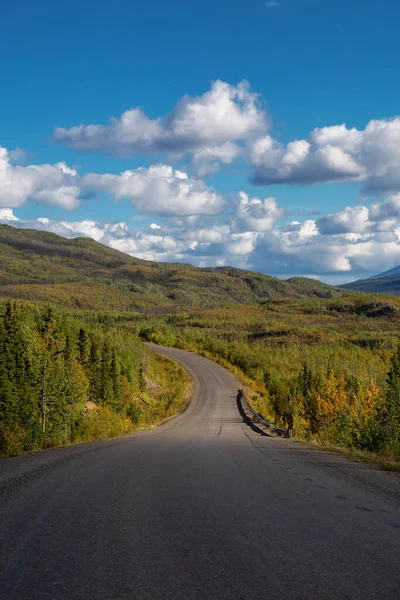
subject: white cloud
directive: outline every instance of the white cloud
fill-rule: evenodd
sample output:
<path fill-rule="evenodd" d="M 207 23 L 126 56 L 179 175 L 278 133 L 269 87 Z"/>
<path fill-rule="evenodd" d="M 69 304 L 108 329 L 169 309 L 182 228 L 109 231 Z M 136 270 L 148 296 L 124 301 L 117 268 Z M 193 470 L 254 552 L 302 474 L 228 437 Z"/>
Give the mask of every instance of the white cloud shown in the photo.
<path fill-rule="evenodd" d="M 238 204 L 235 225 L 235 229 L 239 231 L 248 231 L 261 232 L 271 230 L 275 222 L 284 215 L 284 210 L 278 207 L 275 198 L 271 197 L 267 198 L 263 201 L 258 198 L 251 198 L 243 191 L 238 193 Z"/>
<path fill-rule="evenodd" d="M 242 148 L 231 142 L 225 142 L 223 145 L 217 146 L 204 147 L 194 153 L 192 160 L 192 166 L 198 177 L 205 177 L 217 173 L 220 169 L 220 164 L 231 164 L 236 158 L 242 154 Z"/>
<path fill-rule="evenodd" d="M 54 129 L 53 140 L 57 143 L 65 144 L 81 150 L 91 150 L 102 151 L 110 154 L 128 156 L 136 154 L 165 153 L 180 155 L 190 152 L 195 153 L 195 167 L 201 176 L 217 171 L 219 161 L 228 164 L 238 155 L 239 150 L 232 142 L 244 140 L 256 133 L 260 136 L 266 129 L 266 117 L 264 111 L 260 109 L 256 94 L 251 92 L 248 83 L 244 81 L 235 86 L 219 80 L 212 83 L 211 90 L 198 97 L 184 96 L 170 113 L 157 119 L 150 119 L 138 108 L 127 110 L 118 118 L 112 118 L 108 125 L 95 124 L 75 126 L 69 129 L 58 127 Z"/>
<path fill-rule="evenodd" d="M 9 221 L 12 222 L 18 222 L 19 218 L 15 216 L 11 208 L 3 208 L 1 209 L 0 210 L 0 221 L 5 222 Z"/>
<path fill-rule="evenodd" d="M 347 278 L 366 276 L 392 267 L 400 262 L 400 194 L 393 193 L 380 202 L 373 202 L 370 207 L 361 205 L 344 209 L 320 218 L 281 224 L 284 211 L 273 197 L 262 198 L 252 197 L 242 191 L 225 199 L 203 181 L 169 165 L 158 164 L 113 174 L 91 173 L 83 176 L 64 163 L 21 166 L 13 165 L 10 152 L 0 147 L 0 221 L 47 230 L 69 237 L 84 235 L 136 256 L 149 259 L 187 261 L 200 265 L 232 264 L 279 275 L 307 274 L 331 279 L 341 274 Z M 307 183 L 318 181 L 362 181 L 366 190 L 377 190 L 400 181 L 400 156 L 397 152 L 400 130 L 400 118 L 389 121 L 372 121 L 363 132 L 343 126 L 315 129 L 306 140 L 294 141 L 284 146 L 266 135 L 249 142 L 245 154 L 267 181 Z M 170 117 L 176 139 L 184 140 L 183 130 L 194 140 L 195 123 L 202 122 L 203 130 L 196 133 L 198 146 L 193 151 L 193 165 L 198 174 L 215 172 L 220 163 L 229 163 L 245 151 L 236 138 L 222 141 L 223 117 L 216 119 L 214 142 L 203 118 L 211 122 L 211 116 L 204 117 L 213 102 L 206 95 L 198 99 L 185 98 Z M 151 215 L 153 222 L 140 231 L 123 222 L 102 224 L 88 219 L 83 221 L 53 221 L 45 217 L 30 222 L 19 220 L 11 210 L 31 200 L 68 209 L 76 208 L 80 198 L 91 198 L 94 190 L 111 194 L 116 200 L 129 199 L 139 215 Z M 251 135 L 245 118 L 232 135 Z M 166 128 L 167 117 L 158 124 Z M 192 120 L 187 115 L 192 111 L 195 116 Z M 146 122 L 139 120 L 146 132 Z M 245 86 L 241 93 L 250 94 Z"/>
<path fill-rule="evenodd" d="M 384 120 L 371 120 L 363 130 L 348 128 L 345 124 L 321 127 L 313 130 L 306 139 L 294 140 L 286 144 L 269 136 L 267 117 L 258 100 L 258 95 L 251 91 L 248 83 L 244 81 L 235 86 L 219 80 L 212 83 L 210 90 L 200 96 L 184 96 L 167 115 L 152 120 L 139 108 L 129 109 L 117 118 L 112 118 L 108 125 L 100 124 L 80 125 L 69 128 L 55 128 L 53 138 L 54 142 L 68 145 L 78 149 L 100 151 L 114 155 L 124 156 L 166 153 L 173 159 L 179 159 L 187 153 L 192 154 L 192 169 L 199 178 L 214 175 L 224 164 L 228 165 L 241 156 L 246 159 L 254 169 L 252 181 L 259 185 L 280 183 L 303 184 L 342 182 L 362 182 L 364 191 L 375 193 L 394 193 L 400 189 L 400 117 Z M 279 2 L 268 2 L 267 7 L 277 7 Z"/>
<path fill-rule="evenodd" d="M 237 255 L 242 257 L 251 253 L 255 249 L 257 241 L 257 234 L 254 232 L 248 231 L 243 233 L 237 234 L 230 234 L 225 242 L 224 251 L 227 255 L 235 257 Z"/>
<path fill-rule="evenodd" d="M 102 150 L 117 155 L 127 155 L 137 152 L 143 153 L 151 152 L 156 141 L 163 136 L 163 128 L 160 120 L 151 120 L 138 108 L 128 110 L 122 114 L 120 118 L 112 118 L 109 125 L 79 125 L 68 129 L 55 127 L 53 138 L 55 142 L 65 144 L 83 150 Z"/>
<path fill-rule="evenodd" d="M 26 158 L 26 154 L 24 150 L 18 147 L 13 150 L 9 151 L 9 157 L 11 161 L 15 162 L 22 161 Z"/>
<path fill-rule="evenodd" d="M 9 153 L 6 149 L 0 147 L 0 207 L 13 208 L 21 206 L 30 200 L 43 204 L 53 205 L 70 210 L 76 208 L 81 198 L 93 198 L 93 189 L 112 194 L 116 200 L 129 198 L 137 212 L 141 214 L 169 216 L 178 215 L 187 215 L 218 214 L 224 207 L 224 199 L 201 180 L 191 178 L 184 172 L 162 164 L 125 171 L 119 175 L 93 173 L 83 176 L 63 162 L 52 165 L 48 164 L 21 166 L 11 165 Z"/>
<path fill-rule="evenodd" d="M 280 2 L 279 2 L 275 0 L 270 0 L 264 3 L 267 8 L 276 8 L 280 7 Z"/>
<path fill-rule="evenodd" d="M 320 218 L 317 222 L 317 226 L 320 233 L 327 235 L 349 233 L 359 233 L 365 231 L 369 223 L 369 209 L 364 206 L 359 206 L 355 207 L 346 207 L 343 211 Z"/>
<path fill-rule="evenodd" d="M 90 174 L 83 177 L 83 185 L 91 189 L 102 190 L 114 195 L 116 199 L 129 198 L 137 212 L 141 214 L 174 215 L 184 215 L 217 214 L 222 211 L 224 204 L 223 198 L 206 185 L 203 181 L 189 178 L 187 174 L 181 171 L 173 169 L 171 166 L 159 164 L 146 168 L 141 167 L 135 170 L 126 171 L 118 175 L 107 174 L 103 175 L 95 174 Z"/>
<path fill-rule="evenodd" d="M 28 223 L 28 226 L 38 229 L 44 229 L 53 233 L 69 238 L 77 237 L 80 236 L 89 237 L 97 241 L 107 243 L 107 232 L 110 226 L 108 225 L 102 225 L 90 220 L 86 219 L 82 221 L 64 221 L 66 220 L 55 221 L 45 217 L 42 217 Z"/>
<path fill-rule="evenodd" d="M 400 116 L 389 120 L 371 120 L 364 130 L 348 129 L 344 124 L 336 126 L 318 128 L 312 131 L 306 140 L 293 141 L 285 145 L 267 136 L 251 141 L 248 150 L 248 157 L 255 170 L 253 178 L 256 183 L 261 184 L 283 183 L 310 184 L 321 182 L 337 182 L 358 181 L 363 182 L 364 189 L 371 192 L 394 191 L 400 189 Z"/>
<path fill-rule="evenodd" d="M 384 208 L 378 215 L 378 203 L 374 205 L 374 214 L 366 206 L 348 207 L 323 219 L 315 220 L 294 221 L 281 225 L 277 224 L 283 212 L 274 199 L 251 199 L 242 191 L 234 213 L 224 213 L 216 218 L 202 217 L 193 222 L 183 219 L 167 219 L 162 229 L 163 236 L 167 233 L 176 240 L 180 259 L 200 265 L 227 264 L 255 269 L 280 276 L 307 275 L 337 283 L 368 276 L 394 266 L 400 263 L 400 216 L 388 219 Z M 253 208 L 268 213 L 259 217 L 259 221 L 250 214 Z M 209 220 L 208 226 L 199 226 L 204 219 Z M 245 226 L 240 229 L 238 224 L 245 220 Z M 388 199 L 379 204 L 386 206 Z"/>
<path fill-rule="evenodd" d="M 31 199 L 39 203 L 57 205 L 70 210 L 77 207 L 79 200 L 80 189 L 76 171 L 67 167 L 64 162 L 53 165 L 47 164 L 23 166 L 15 166 L 11 164 L 10 153 L 4 148 L 0 146 L 0 206 L 12 208 L 21 206 Z"/>
<path fill-rule="evenodd" d="M 387 197 L 383 202 L 378 202 L 371 205 L 370 213 L 372 219 L 381 221 L 392 217 L 399 218 L 400 216 L 400 194 Z"/>
<path fill-rule="evenodd" d="M 251 91 L 248 83 L 244 81 L 235 86 L 219 80 L 212 83 L 210 90 L 199 96 L 183 96 L 171 112 L 156 119 L 151 119 L 139 108 L 129 109 L 117 118 L 112 118 L 108 124 L 77 125 L 71 128 L 54 128 L 53 141 L 83 150 L 93 150 L 121 156 L 167 153 L 171 159 L 180 159 L 187 153 L 192 154 L 192 169 L 199 178 L 214 175 L 223 164 L 227 165 L 242 156 L 254 167 L 252 181 L 259 185 L 281 183 L 307 185 L 317 183 L 362 182 L 364 191 L 374 193 L 394 193 L 400 189 L 400 117 L 370 121 L 363 130 L 348 127 L 344 124 L 315 128 L 306 139 L 293 140 L 286 144 L 269 136 L 267 117 L 258 100 L 258 95 Z M 279 6 L 279 2 L 266 2 L 266 6 L 273 8 Z"/>

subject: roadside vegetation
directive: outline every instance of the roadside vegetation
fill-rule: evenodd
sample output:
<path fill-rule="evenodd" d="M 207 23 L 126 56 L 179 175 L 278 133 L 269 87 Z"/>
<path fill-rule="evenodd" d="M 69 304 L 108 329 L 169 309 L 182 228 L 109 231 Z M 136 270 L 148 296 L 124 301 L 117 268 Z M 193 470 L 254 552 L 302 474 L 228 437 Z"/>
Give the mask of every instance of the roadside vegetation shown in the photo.
<path fill-rule="evenodd" d="M 400 299 L 353 294 L 336 299 L 280 299 L 257 304 L 209 310 L 187 311 L 168 315 L 164 318 L 147 316 L 145 327 L 138 322 L 132 326 L 142 338 L 154 342 L 193 350 L 218 361 L 232 370 L 255 390 L 252 400 L 255 409 L 269 419 L 285 427 L 292 416 L 296 437 L 331 447 L 336 446 L 368 453 L 371 460 L 380 464 L 400 464 L 400 352 L 398 348 L 400 325 Z"/>
<path fill-rule="evenodd" d="M 55 310 L 48 306 L 39 309 L 21 304 L 8 302 L 0 308 L 0 454 L 6 456 L 84 441 L 118 436 L 157 424 L 163 420 L 182 411 L 188 400 L 187 390 L 188 377 L 182 368 L 171 361 L 152 352 L 136 338 L 99 322 L 88 324 L 84 320 Z"/>

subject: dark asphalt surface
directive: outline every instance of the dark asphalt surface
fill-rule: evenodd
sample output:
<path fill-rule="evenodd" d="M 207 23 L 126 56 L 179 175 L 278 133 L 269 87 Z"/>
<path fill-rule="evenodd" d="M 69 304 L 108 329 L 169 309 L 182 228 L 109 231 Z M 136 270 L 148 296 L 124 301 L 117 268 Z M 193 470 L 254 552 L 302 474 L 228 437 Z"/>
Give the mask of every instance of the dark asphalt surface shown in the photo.
<path fill-rule="evenodd" d="M 194 374 L 198 387 L 193 401 L 184 414 L 155 430 L 127 437 L 43 452 L 0 461 L 0 600 L 25 600 L 219 599 L 351 599 L 400 599 L 400 476 L 286 440 L 259 435 L 242 422 L 236 404 L 237 381 L 226 370 L 203 358 L 179 350 L 161 350 L 178 359 Z"/>

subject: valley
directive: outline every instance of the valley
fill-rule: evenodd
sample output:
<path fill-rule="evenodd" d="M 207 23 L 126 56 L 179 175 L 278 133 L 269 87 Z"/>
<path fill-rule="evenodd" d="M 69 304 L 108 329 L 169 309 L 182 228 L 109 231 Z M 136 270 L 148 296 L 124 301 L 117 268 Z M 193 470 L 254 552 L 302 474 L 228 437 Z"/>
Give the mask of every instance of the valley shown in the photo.
<path fill-rule="evenodd" d="M 56 352 L 61 381 L 69 360 L 81 378 L 79 385 L 78 432 L 91 416 L 92 437 L 114 435 L 134 430 L 172 413 L 156 403 L 173 392 L 165 382 L 168 370 L 154 375 L 153 362 L 142 341 L 194 351 L 215 360 L 234 372 L 248 387 L 253 407 L 270 420 L 285 428 L 290 417 L 299 439 L 370 453 L 371 460 L 395 469 L 400 459 L 397 435 L 400 413 L 396 398 L 397 381 L 400 376 L 397 351 L 400 328 L 400 300 L 394 296 L 358 293 L 330 286 L 311 279 L 294 278 L 284 281 L 258 273 L 227 267 L 201 269 L 177 263 L 155 263 L 139 260 L 85 238 L 67 240 L 53 234 L 0 226 L 0 295 L 3 299 L 3 315 L 12 310 L 17 333 L 3 331 L 4 348 L 20 356 L 22 350 L 9 350 L 14 335 L 19 339 L 31 370 L 37 373 L 36 393 L 28 395 L 30 406 L 37 407 L 43 390 L 43 369 L 49 352 Z M 77 406 L 68 391 L 58 434 L 40 442 L 46 446 L 76 439 L 76 434 L 65 434 Z M 13 409 L 16 422 L 10 421 L 3 431 L 15 431 L 15 423 L 22 427 L 21 440 L 4 440 L 3 454 L 33 448 L 17 410 Z M 122 421 L 114 428 L 96 431 L 98 421 L 92 415 L 105 409 L 117 412 Z M 8 420 L 6 404 L 14 406 L 22 383 L 15 373 L 16 391 L 8 391 L 4 397 L 3 419 Z M 104 384 L 97 389 L 91 382 L 112 372 L 115 384 L 109 392 Z M 154 417 L 147 417 L 149 400 L 144 396 L 160 389 L 166 393 L 155 393 Z M 40 429 L 41 409 L 37 408 L 31 414 L 36 428 Z M 78 338 L 82 329 L 87 339 L 83 355 Z M 89 413 L 82 408 L 90 400 L 96 409 Z M 127 363 L 127 351 L 131 346 L 134 353 Z"/>

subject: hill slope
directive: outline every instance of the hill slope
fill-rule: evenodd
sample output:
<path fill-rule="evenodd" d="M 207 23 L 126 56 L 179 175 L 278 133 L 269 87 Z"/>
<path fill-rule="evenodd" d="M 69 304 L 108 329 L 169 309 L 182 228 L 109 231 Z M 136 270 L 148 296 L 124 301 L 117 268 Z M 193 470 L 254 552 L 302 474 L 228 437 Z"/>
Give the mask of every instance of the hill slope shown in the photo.
<path fill-rule="evenodd" d="M 379 293 L 400 296 L 400 276 L 394 276 L 390 277 L 385 277 L 361 280 L 347 284 L 345 284 L 341 287 L 348 290 L 359 291 L 370 293 Z"/>
<path fill-rule="evenodd" d="M 366 279 L 362 279 L 342 285 L 341 288 L 349 290 L 366 292 L 367 293 L 380 293 L 400 296 L 400 266 L 396 267 Z"/>
<path fill-rule="evenodd" d="M 48 232 L 15 228 L 7 225 L 0 225 L 0 296 L 36 301 L 46 301 L 73 308 L 86 309 L 130 310 L 156 312 L 171 310 L 175 306 L 187 306 L 210 307 L 241 303 L 249 303 L 281 297 L 334 297 L 342 293 L 337 289 L 311 279 L 299 278 L 284 281 L 258 273 L 227 267 L 199 269 L 190 265 L 175 263 L 160 263 L 141 260 L 112 249 L 88 238 L 67 239 Z"/>
<path fill-rule="evenodd" d="M 368 279 L 374 279 L 390 277 L 395 276 L 400 276 L 400 265 L 393 268 L 373 276 Z"/>

